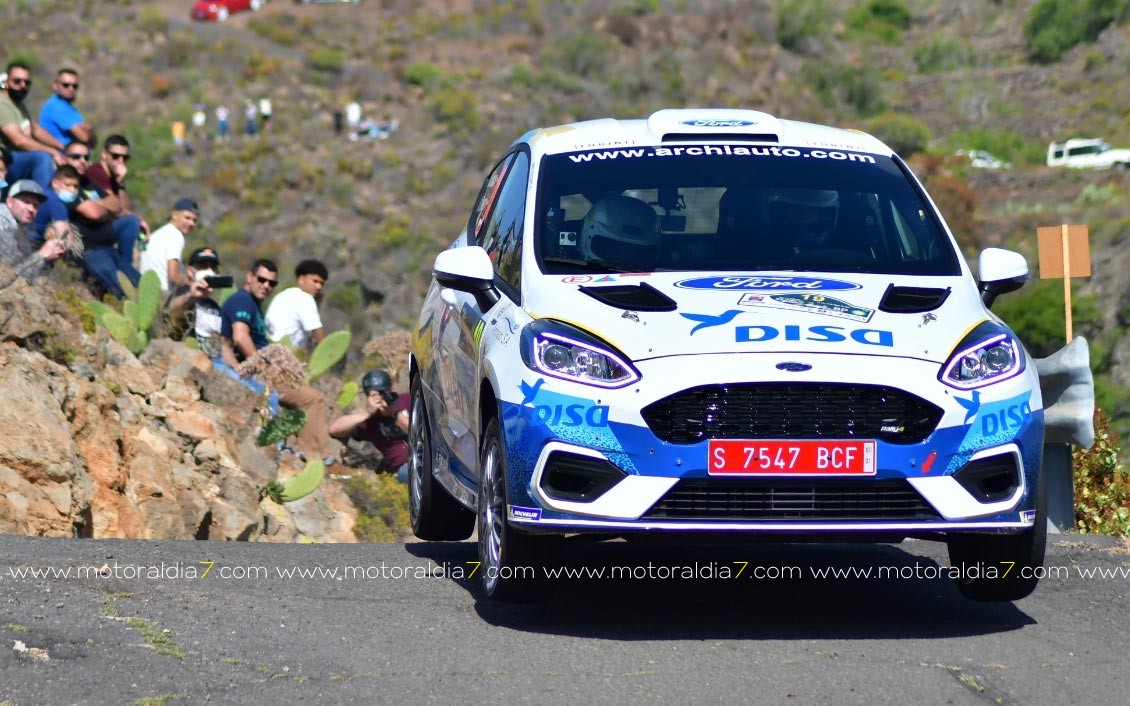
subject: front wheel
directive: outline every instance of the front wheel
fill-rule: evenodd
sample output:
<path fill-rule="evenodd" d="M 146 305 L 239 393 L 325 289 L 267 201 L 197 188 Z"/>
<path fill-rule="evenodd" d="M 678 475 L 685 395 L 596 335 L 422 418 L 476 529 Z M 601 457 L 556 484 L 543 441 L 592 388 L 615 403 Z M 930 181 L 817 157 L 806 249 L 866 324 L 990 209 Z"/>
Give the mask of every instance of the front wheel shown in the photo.
<path fill-rule="evenodd" d="M 433 477 L 433 460 L 428 419 L 421 386 L 417 380 L 412 387 L 412 400 L 408 441 L 410 454 L 408 475 L 410 520 L 414 534 L 420 539 L 432 541 L 461 541 L 470 537 L 474 529 L 475 514 L 456 501 Z"/>
<path fill-rule="evenodd" d="M 481 454 L 478 499 L 478 551 L 484 592 L 493 599 L 510 602 L 527 602 L 546 599 L 552 594 L 553 584 L 543 569 L 555 563 L 562 545 L 563 537 L 524 534 L 511 527 L 507 515 L 507 464 L 498 421 L 492 419 L 486 427 Z"/>
<path fill-rule="evenodd" d="M 1047 501 L 1044 480 L 1039 478 L 1038 482 L 1035 524 L 1032 529 L 1010 535 L 996 534 L 956 533 L 947 539 L 951 566 L 958 567 L 962 574 L 972 574 L 955 580 L 959 591 L 967 598 L 978 601 L 1015 601 L 1026 597 L 1034 591 L 1038 583 L 1040 570 L 1043 566 L 1046 546 L 1047 520 Z"/>

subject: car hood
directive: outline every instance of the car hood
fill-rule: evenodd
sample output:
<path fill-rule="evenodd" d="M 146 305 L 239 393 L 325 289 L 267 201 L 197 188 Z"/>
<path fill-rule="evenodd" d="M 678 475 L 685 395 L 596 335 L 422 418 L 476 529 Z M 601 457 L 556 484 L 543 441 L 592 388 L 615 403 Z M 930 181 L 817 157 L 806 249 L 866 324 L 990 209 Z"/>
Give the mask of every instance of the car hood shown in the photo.
<path fill-rule="evenodd" d="M 526 287 L 523 306 L 532 317 L 563 320 L 598 336 L 635 361 L 666 356 L 734 352 L 778 352 L 892 356 L 944 362 L 971 327 L 989 318 L 971 281 L 963 277 L 933 277 L 840 273 L 680 273 L 589 275 L 551 275 L 541 277 L 536 287 Z"/>

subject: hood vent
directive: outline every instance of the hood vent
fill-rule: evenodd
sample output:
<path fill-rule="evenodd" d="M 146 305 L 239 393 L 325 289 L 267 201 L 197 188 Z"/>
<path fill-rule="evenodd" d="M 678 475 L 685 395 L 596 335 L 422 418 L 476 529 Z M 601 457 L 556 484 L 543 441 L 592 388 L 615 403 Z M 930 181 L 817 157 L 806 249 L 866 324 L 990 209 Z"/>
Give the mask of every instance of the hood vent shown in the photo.
<path fill-rule="evenodd" d="M 878 308 L 882 311 L 889 313 L 923 313 L 938 309 L 949 296 L 951 289 L 896 286 L 892 284 L 887 287 Z"/>
<path fill-rule="evenodd" d="M 596 299 L 606 305 L 625 310 L 664 312 L 677 310 L 677 303 L 672 299 L 659 290 L 646 283 L 641 283 L 637 285 L 585 286 L 579 287 L 580 291 Z"/>

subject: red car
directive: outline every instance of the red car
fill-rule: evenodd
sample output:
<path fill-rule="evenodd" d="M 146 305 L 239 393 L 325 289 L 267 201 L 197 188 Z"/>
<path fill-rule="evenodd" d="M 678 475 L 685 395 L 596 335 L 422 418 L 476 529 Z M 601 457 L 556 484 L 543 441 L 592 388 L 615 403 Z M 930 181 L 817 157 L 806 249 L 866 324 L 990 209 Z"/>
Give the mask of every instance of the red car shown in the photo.
<path fill-rule="evenodd" d="M 209 20 L 226 21 L 229 15 L 236 12 L 248 10 L 259 11 L 266 0 L 199 0 L 192 5 L 191 18 L 198 21 Z"/>

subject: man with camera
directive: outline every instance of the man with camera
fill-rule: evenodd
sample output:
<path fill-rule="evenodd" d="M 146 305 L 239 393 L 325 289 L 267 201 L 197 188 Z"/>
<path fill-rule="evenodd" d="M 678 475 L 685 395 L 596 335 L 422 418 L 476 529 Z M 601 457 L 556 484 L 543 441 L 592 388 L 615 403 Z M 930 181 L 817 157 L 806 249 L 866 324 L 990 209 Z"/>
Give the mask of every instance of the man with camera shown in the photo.
<path fill-rule="evenodd" d="M 366 405 L 362 411 L 341 416 L 330 424 L 329 435 L 342 440 L 352 439 L 371 442 L 380 452 L 390 467 L 396 471 L 397 480 L 407 482 L 409 453 L 407 435 L 409 427 L 408 396 L 399 394 L 393 390 L 393 379 L 386 370 L 374 370 L 364 374 L 361 383 Z"/>
<path fill-rule="evenodd" d="M 182 340 L 187 336 L 195 337 L 202 351 L 212 359 L 218 359 L 221 353 L 219 339 L 221 327 L 221 306 L 209 296 L 214 289 L 230 288 L 233 284 L 231 275 L 221 276 L 216 273 L 220 265 L 216 251 L 208 246 L 195 249 L 189 256 L 186 272 L 189 282 L 174 288 L 165 303 L 167 335 L 174 340 Z"/>

